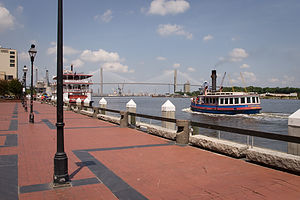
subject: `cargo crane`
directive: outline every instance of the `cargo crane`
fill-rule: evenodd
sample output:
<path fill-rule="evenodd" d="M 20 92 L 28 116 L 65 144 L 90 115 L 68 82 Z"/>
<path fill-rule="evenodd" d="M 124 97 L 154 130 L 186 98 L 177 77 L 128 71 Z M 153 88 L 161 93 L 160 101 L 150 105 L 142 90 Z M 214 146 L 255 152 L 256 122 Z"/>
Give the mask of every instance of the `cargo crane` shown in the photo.
<path fill-rule="evenodd" d="M 222 92 L 223 88 L 223 84 L 226 74 L 226 73 L 225 71 L 221 81 L 220 88 L 220 92 Z"/>

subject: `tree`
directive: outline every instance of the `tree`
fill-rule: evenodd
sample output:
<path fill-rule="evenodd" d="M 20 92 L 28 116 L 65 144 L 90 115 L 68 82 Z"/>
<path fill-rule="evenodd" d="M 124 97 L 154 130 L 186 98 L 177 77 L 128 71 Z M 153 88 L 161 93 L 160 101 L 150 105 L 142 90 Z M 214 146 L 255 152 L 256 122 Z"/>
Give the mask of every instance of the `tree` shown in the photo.
<path fill-rule="evenodd" d="M 8 85 L 8 81 L 6 80 L 0 80 L 0 94 L 1 96 L 5 96 L 5 95 L 9 94 Z"/>
<path fill-rule="evenodd" d="M 21 97 L 22 93 L 22 85 L 19 81 L 18 79 L 14 79 L 8 82 L 8 91 L 13 95 L 15 95 L 15 98 L 19 99 Z"/>

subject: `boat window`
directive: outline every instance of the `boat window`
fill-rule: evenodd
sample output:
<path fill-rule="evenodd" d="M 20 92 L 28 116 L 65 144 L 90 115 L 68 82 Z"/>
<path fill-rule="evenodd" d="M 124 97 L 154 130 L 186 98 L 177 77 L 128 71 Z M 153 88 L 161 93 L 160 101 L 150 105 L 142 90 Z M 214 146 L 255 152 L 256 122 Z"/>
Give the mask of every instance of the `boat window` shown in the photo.
<path fill-rule="evenodd" d="M 259 99 L 260 98 L 256 97 L 256 102 L 259 103 Z"/>
<path fill-rule="evenodd" d="M 228 104 L 228 98 L 225 98 L 225 104 Z"/>
<path fill-rule="evenodd" d="M 224 98 L 220 98 L 220 104 L 224 104 Z"/>
<path fill-rule="evenodd" d="M 233 98 L 228 99 L 230 100 L 230 104 L 233 104 Z"/>
<path fill-rule="evenodd" d="M 213 98 L 213 104 L 216 104 L 216 98 Z"/>
<path fill-rule="evenodd" d="M 250 97 L 247 97 L 247 103 L 251 103 L 251 101 Z"/>
<path fill-rule="evenodd" d="M 252 103 L 256 103 L 256 100 L 255 102 L 256 98 L 254 97 L 252 97 Z"/>
<path fill-rule="evenodd" d="M 239 98 L 235 98 L 234 100 L 234 104 L 239 104 Z"/>
<path fill-rule="evenodd" d="M 243 96 L 241 99 L 241 104 L 245 104 L 245 98 Z"/>
<path fill-rule="evenodd" d="M 212 98 L 209 98 L 209 103 L 212 104 Z"/>

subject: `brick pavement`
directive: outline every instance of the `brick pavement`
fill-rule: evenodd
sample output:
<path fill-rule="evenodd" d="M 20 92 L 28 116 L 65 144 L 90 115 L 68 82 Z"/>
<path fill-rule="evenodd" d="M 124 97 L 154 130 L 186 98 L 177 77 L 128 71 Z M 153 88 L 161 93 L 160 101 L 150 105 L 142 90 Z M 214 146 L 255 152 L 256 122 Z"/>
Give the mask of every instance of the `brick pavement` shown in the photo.
<path fill-rule="evenodd" d="M 74 113 L 66 110 L 64 114 L 65 130 L 65 148 L 69 161 L 69 172 L 72 182 L 72 187 L 53 189 L 51 185 L 53 173 L 53 160 L 56 149 L 56 108 L 48 105 L 34 102 L 35 123 L 31 125 L 28 121 L 29 113 L 25 113 L 21 103 L 0 103 L 0 199 L 125 199 L 283 199 L 296 200 L 300 199 L 300 177 L 295 175 L 267 168 L 193 147 L 176 145 L 171 141 L 129 128 L 121 128 L 116 125 Z"/>

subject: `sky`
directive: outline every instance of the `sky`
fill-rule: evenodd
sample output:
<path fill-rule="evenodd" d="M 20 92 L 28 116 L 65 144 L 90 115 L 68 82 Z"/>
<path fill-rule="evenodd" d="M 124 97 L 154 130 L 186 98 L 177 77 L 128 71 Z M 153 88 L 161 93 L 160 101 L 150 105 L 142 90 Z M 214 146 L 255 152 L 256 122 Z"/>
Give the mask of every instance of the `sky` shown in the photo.
<path fill-rule="evenodd" d="M 68 70 L 73 63 L 75 71 L 93 74 L 93 82 L 99 82 L 99 70 L 101 66 L 104 70 L 104 82 L 152 82 L 173 83 L 174 68 L 178 71 L 178 83 L 184 83 L 188 81 L 192 84 L 201 84 L 205 81 L 210 81 L 211 70 L 216 68 L 219 85 L 225 71 L 226 75 L 223 86 L 231 86 L 290 87 L 300 87 L 300 0 L 294 0 L 149 0 L 63 0 L 64 28 L 64 68 Z M 57 6 L 57 1 L 41 0 L 0 0 L 0 47 L 17 49 L 19 56 L 19 77 L 22 77 L 22 69 L 24 65 L 30 66 L 28 51 L 31 44 L 35 44 L 38 52 L 33 66 L 38 69 L 39 79 L 45 78 L 45 69 L 48 69 L 51 77 L 56 75 Z M 171 90 L 166 86 L 125 86 L 127 90 L 153 92 Z M 104 92 L 111 92 L 116 86 L 104 86 Z"/>

